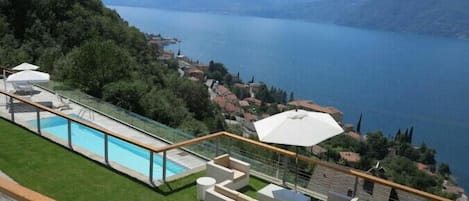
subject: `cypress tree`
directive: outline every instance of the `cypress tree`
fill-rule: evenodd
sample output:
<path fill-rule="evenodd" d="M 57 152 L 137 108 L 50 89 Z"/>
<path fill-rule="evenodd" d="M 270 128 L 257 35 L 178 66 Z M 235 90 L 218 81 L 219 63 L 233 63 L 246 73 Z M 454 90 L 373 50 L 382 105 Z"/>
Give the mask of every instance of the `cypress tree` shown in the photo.
<path fill-rule="evenodd" d="M 361 112 L 358 123 L 357 124 L 357 131 L 360 135 L 361 133 L 361 128 L 362 118 L 362 114 Z"/>
<path fill-rule="evenodd" d="M 409 142 L 409 139 L 408 128 L 406 128 L 404 136 L 404 140 L 405 142 Z"/>
<path fill-rule="evenodd" d="M 409 135 L 409 139 L 410 143 L 412 143 L 413 137 L 413 131 L 414 127 L 412 126 L 410 129 Z"/>

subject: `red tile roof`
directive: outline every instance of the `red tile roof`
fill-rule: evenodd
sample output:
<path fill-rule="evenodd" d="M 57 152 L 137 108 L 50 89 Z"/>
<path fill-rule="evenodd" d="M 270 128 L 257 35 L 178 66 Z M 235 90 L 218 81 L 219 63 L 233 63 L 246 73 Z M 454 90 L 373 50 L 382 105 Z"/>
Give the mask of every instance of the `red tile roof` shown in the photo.
<path fill-rule="evenodd" d="M 250 86 L 243 84 L 239 83 L 235 83 L 234 86 L 234 87 L 241 88 L 247 88 Z"/>
<path fill-rule="evenodd" d="M 429 170 L 429 169 L 428 165 L 426 165 L 422 163 L 417 162 L 416 165 L 419 170 L 426 173 L 426 174 L 433 175 L 435 174 L 433 173 Z"/>
<path fill-rule="evenodd" d="M 227 88 L 222 85 L 218 85 L 216 88 L 217 95 L 218 93 L 221 96 L 229 95 L 233 93 Z"/>
<path fill-rule="evenodd" d="M 317 145 L 313 145 L 312 147 L 311 145 L 311 152 L 317 155 L 319 155 L 319 154 L 327 152 L 327 151 L 326 149 L 321 147 L 322 146 Z"/>
<path fill-rule="evenodd" d="M 249 103 L 253 104 L 257 106 L 260 106 L 262 103 L 262 101 L 255 98 L 249 97 L 247 98 L 244 99 L 244 100 L 249 102 Z"/>
<path fill-rule="evenodd" d="M 362 139 L 360 134 L 356 132 L 352 131 L 350 131 L 346 133 L 346 135 L 357 140 L 361 140 Z"/>
<path fill-rule="evenodd" d="M 239 105 L 242 107 L 249 107 L 250 106 L 249 102 L 245 101 L 246 100 L 241 100 L 240 102 L 239 100 Z"/>
<path fill-rule="evenodd" d="M 277 107 L 278 110 L 283 111 L 287 110 L 289 108 L 287 106 L 282 104 L 278 104 Z"/>
<path fill-rule="evenodd" d="M 308 109 L 315 111 L 320 112 L 331 114 L 338 113 L 338 112 L 342 113 L 340 111 L 332 107 L 324 107 L 314 103 L 310 101 L 304 100 L 294 100 L 296 101 L 289 102 L 288 105 L 294 106 L 298 106 L 303 108 Z"/>
<path fill-rule="evenodd" d="M 246 112 L 243 114 L 245 119 L 252 122 L 253 121 L 257 120 L 257 117 L 254 115 L 248 112 Z"/>

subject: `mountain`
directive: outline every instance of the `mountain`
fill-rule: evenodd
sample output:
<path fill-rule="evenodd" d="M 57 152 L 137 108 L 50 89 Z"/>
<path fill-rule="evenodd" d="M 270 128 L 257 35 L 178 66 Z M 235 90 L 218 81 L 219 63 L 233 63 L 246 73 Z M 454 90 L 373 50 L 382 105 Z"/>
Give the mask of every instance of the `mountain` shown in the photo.
<path fill-rule="evenodd" d="M 287 0 L 168 0 L 103 0 L 106 5 L 117 5 L 142 7 L 199 12 L 207 12 L 223 14 L 244 15 L 288 19 L 295 19 L 327 23 L 342 24 L 340 25 L 377 29 L 398 32 L 409 32 L 450 37 L 465 38 L 469 38 L 469 0 Z"/>
<path fill-rule="evenodd" d="M 336 21 L 336 23 L 352 26 L 364 27 L 378 29 L 402 32 L 412 32 L 453 37 L 469 38 L 469 1 L 465 0 L 370 0 L 362 5 L 357 9 L 353 11 L 346 16 Z"/>

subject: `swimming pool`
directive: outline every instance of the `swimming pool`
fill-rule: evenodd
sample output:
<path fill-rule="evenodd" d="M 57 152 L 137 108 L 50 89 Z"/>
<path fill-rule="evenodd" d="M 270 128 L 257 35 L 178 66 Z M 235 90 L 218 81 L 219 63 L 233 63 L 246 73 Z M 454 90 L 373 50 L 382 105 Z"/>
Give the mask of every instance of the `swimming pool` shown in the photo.
<path fill-rule="evenodd" d="M 108 136 L 108 160 L 112 161 L 145 175 L 149 177 L 149 171 L 150 163 L 149 161 L 150 155 L 149 151 L 137 146 L 111 136 Z M 101 132 L 72 121 L 71 124 L 71 133 L 72 143 L 74 146 L 78 146 L 98 155 L 104 157 L 104 134 Z M 53 116 L 55 117 L 41 118 L 41 130 L 60 138 L 65 141 L 68 141 L 67 119 L 59 116 Z M 184 172 L 187 168 L 171 160 L 167 159 L 166 164 L 166 175 L 167 177 Z M 153 179 L 162 179 L 162 174 L 163 159 L 159 154 L 154 154 L 153 163 Z M 27 123 L 36 127 L 37 125 L 37 120 L 32 120 Z M 71 117 L 80 118 L 76 115 L 72 114 Z"/>

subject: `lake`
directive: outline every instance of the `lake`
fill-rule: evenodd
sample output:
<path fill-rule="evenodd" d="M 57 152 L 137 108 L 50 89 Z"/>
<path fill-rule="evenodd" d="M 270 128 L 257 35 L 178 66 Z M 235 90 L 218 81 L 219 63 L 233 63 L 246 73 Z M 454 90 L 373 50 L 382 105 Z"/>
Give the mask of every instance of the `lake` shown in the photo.
<path fill-rule="evenodd" d="M 423 142 L 437 150 L 437 161 L 449 163 L 452 171 L 464 188 L 469 190 L 469 161 L 464 155 L 469 152 L 469 65 L 469 41 L 437 37 L 359 29 L 354 28 L 297 21 L 237 16 L 230 16 L 139 8 L 111 6 L 126 20 L 143 31 L 178 38 L 183 42 L 170 48 L 174 50 L 181 49 L 182 54 L 205 63 L 213 60 L 223 62 L 232 73 L 239 72 L 244 81 L 250 80 L 253 75 L 256 81 L 263 81 L 270 85 L 294 92 L 295 98 L 312 100 L 320 104 L 333 106 L 344 112 L 344 123 L 355 123 L 363 112 L 362 131 L 383 130 L 387 136 L 393 136 L 399 128 L 404 129 L 414 126 L 414 144 L 419 145 Z"/>

